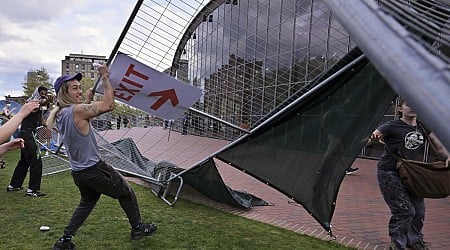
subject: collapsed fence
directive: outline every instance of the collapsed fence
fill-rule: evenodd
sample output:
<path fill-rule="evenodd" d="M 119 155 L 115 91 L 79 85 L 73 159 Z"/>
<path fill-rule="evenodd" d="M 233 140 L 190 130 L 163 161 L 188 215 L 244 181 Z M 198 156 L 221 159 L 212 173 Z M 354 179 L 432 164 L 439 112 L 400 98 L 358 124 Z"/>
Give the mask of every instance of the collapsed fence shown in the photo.
<path fill-rule="evenodd" d="M 308 166 L 310 158 L 297 159 L 298 154 L 318 159 L 326 153 L 327 136 L 323 128 L 322 119 L 338 102 L 354 104 L 349 110 L 348 121 L 364 125 L 364 131 L 355 127 L 353 132 L 366 132 L 373 128 L 387 110 L 388 116 L 393 114 L 393 93 L 382 77 L 357 48 L 353 40 L 324 1 L 254 1 L 250 0 L 230 1 L 138 1 L 109 59 L 110 64 L 118 52 L 124 53 L 153 68 L 203 90 L 203 97 L 180 118 L 172 120 L 164 120 L 145 113 L 107 113 L 92 121 L 92 125 L 98 130 L 102 147 L 115 154 L 111 161 L 118 168 L 131 164 L 122 151 L 139 153 L 153 164 L 167 162 L 174 171 L 172 175 L 156 171 L 142 172 L 138 169 L 132 172 L 155 183 L 165 184 L 182 176 L 188 178 L 189 170 L 197 170 L 205 165 L 210 170 L 214 168 L 213 158 L 232 159 L 229 163 L 237 168 L 245 170 L 251 165 L 251 169 L 248 173 L 276 188 L 304 206 L 329 231 L 336 193 L 343 178 L 344 171 L 333 173 L 328 182 L 326 204 L 313 204 L 303 199 L 305 194 L 298 192 L 299 188 L 290 171 L 294 171 L 301 178 L 310 176 L 312 169 L 302 169 L 297 165 Z M 248 156 L 257 162 L 272 153 L 288 153 L 297 161 L 269 164 L 270 158 L 263 163 L 267 165 L 262 171 L 246 160 Z M 370 156 L 362 144 L 341 156 L 346 159 L 337 169 L 343 170 L 359 154 Z M 447 45 L 444 41 L 433 47 L 433 51 L 445 51 Z M 116 141 L 127 141 L 121 150 L 111 147 Z M 384 94 L 379 103 L 372 97 L 379 92 Z M 236 147 L 243 147 L 248 155 L 241 155 Z M 165 144 L 168 140 L 177 141 L 169 147 Z M 206 183 L 197 183 L 199 188 L 206 187 Z M 286 179 L 274 180 L 275 174 Z M 214 171 L 204 171 L 203 178 Z M 447 20 L 449 15 L 439 9 Z M 285 164 L 284 173 L 279 166 Z M 424 1 L 434 6 L 434 1 Z M 133 143 L 128 142 L 126 138 L 132 138 Z M 316 214 L 318 206 L 323 210 Z M 159 169 L 168 169 L 166 164 Z M 313 102 L 309 96 L 317 97 Z M 287 112 L 298 109 L 298 113 Z M 159 176 L 166 176 L 162 182 Z M 259 148 L 263 151 L 252 151 Z"/>

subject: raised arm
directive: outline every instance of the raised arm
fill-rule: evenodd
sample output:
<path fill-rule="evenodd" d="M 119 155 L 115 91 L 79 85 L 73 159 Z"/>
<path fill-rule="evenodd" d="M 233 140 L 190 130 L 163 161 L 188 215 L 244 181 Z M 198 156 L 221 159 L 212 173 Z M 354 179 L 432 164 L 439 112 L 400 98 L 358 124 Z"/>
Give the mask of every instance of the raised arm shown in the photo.
<path fill-rule="evenodd" d="M 77 104 L 74 108 L 74 119 L 77 126 L 83 133 L 87 133 L 89 124 L 88 123 L 91 118 L 98 116 L 102 114 L 114 110 L 114 101 L 113 90 L 111 84 L 109 80 L 109 72 L 107 67 L 105 64 L 98 68 L 101 78 L 101 83 L 104 91 L 104 95 L 101 101 L 92 102 L 87 104 Z"/>
<path fill-rule="evenodd" d="M 109 80 L 109 73 L 108 69 L 106 65 L 102 65 L 98 70 L 101 75 L 101 82 L 104 92 L 103 100 L 95 102 L 92 102 L 88 104 L 80 104 L 76 105 L 74 111 L 76 116 L 81 119 L 88 120 L 91 118 L 98 116 L 102 114 L 114 110 L 114 101 L 113 90 L 111 84 Z"/>

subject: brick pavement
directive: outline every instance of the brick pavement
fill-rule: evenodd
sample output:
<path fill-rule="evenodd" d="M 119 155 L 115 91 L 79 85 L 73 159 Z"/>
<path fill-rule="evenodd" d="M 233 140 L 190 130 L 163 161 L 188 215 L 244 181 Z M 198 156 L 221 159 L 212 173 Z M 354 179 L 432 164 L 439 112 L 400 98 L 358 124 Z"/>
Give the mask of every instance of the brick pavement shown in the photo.
<path fill-rule="evenodd" d="M 361 170 L 352 175 L 347 175 L 342 184 L 338 196 L 336 208 L 332 221 L 332 228 L 337 240 L 342 244 L 360 249 L 388 249 L 390 239 L 387 232 L 387 225 L 390 217 L 390 213 L 381 196 L 376 179 L 376 160 L 357 159 L 353 165 Z M 289 198 L 264 184 L 233 168 L 223 163 L 219 163 L 219 170 L 226 184 L 235 189 L 244 190 L 268 201 L 275 204 L 271 207 L 255 207 L 248 211 L 239 213 L 240 216 L 251 218 L 301 233 L 327 240 L 331 239 L 322 228 L 300 205 L 291 202 Z M 425 240 L 431 243 L 431 249 L 450 249 L 450 199 L 426 199 L 427 209 L 424 230 Z"/>
<path fill-rule="evenodd" d="M 387 232 L 387 225 L 389 218 L 389 211 L 382 198 L 377 185 L 376 174 L 376 160 L 357 159 L 353 165 L 361 170 L 352 175 L 346 176 L 339 191 L 336 208 L 332 221 L 332 229 L 337 241 L 342 244 L 360 249 L 388 249 L 389 239 Z M 242 190 L 255 195 L 274 205 L 272 206 L 254 207 L 248 210 L 237 209 L 226 204 L 215 202 L 185 186 L 180 197 L 204 204 L 244 217 L 252 219 L 325 240 L 332 240 L 317 222 L 299 204 L 292 202 L 289 198 L 263 183 L 224 163 L 217 161 L 219 171 L 227 185 L 236 190 Z M 444 199 L 426 199 L 427 208 L 424 231 L 426 241 L 431 243 L 431 249 L 450 250 L 450 198 Z M 152 150 L 147 145 L 155 141 L 154 136 L 164 137 L 164 131 L 154 131 L 150 133 L 129 129 L 130 131 L 108 132 L 106 137 L 117 138 L 116 133 L 120 133 L 120 138 L 130 137 L 139 142 L 139 148 L 145 148 L 143 156 L 150 155 Z M 163 143 L 173 143 L 182 148 L 184 143 L 191 145 L 198 143 L 208 143 L 208 148 L 203 147 L 198 149 L 214 152 L 225 143 L 218 141 L 199 141 L 193 136 L 186 136 L 181 141 L 176 132 L 172 132 L 171 139 Z M 170 160 L 170 154 L 177 155 L 177 151 L 171 153 L 165 152 L 165 158 Z M 207 152 L 196 152 L 197 157 L 203 156 Z M 190 159 L 196 161 L 202 159 Z"/>

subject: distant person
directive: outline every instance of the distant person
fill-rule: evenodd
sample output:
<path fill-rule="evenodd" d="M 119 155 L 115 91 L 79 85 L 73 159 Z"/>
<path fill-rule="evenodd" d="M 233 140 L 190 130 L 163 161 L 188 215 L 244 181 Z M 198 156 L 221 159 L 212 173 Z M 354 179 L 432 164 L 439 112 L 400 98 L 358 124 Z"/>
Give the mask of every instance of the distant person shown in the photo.
<path fill-rule="evenodd" d="M 330 110 L 323 115 L 321 123 L 321 126 L 327 136 L 328 143 L 326 151 L 322 158 L 322 162 L 319 166 L 318 172 L 324 172 L 328 171 L 337 164 L 344 152 L 344 135 L 347 131 L 346 132 L 348 121 L 348 116 L 344 107 L 350 103 L 348 99 L 344 101 L 336 100 L 334 106 L 331 107 Z M 346 169 L 347 175 L 357 172 L 360 168 L 352 168 L 351 166 Z"/>
<path fill-rule="evenodd" d="M 1 115 L 0 124 L 1 125 L 6 122 L 13 116 L 13 112 L 14 112 L 16 108 L 12 108 L 11 110 L 11 102 L 7 100 L 5 102 L 5 106 L 3 107 Z M 16 131 L 10 138 L 11 140 L 16 137 L 17 133 L 17 129 Z M 4 164 L 3 165 L 4 167 Z"/>
<path fill-rule="evenodd" d="M 0 119 L 0 127 L 3 123 L 3 122 L 5 123 L 10 119 L 5 116 L 5 109 L 9 110 L 7 112 L 10 110 L 7 108 L 7 106 L 9 103 L 7 100 L 8 104 L 7 102 L 1 114 L 2 117 Z M 5 168 L 6 162 L 4 160 L 0 158 L 0 169 L 1 169 Z"/>
<path fill-rule="evenodd" d="M 152 235 L 157 229 L 157 225 L 150 223 L 145 225 L 142 221 L 137 199 L 133 190 L 125 178 L 117 171 L 101 159 L 95 135 L 89 120 L 114 109 L 114 98 L 113 89 L 109 80 L 109 70 L 104 64 L 98 70 L 101 76 L 101 82 L 104 92 L 103 100 L 91 103 L 83 104 L 81 83 L 82 73 L 58 77 L 54 84 L 57 97 L 56 106 L 51 113 L 48 119 L 48 123 L 52 128 L 55 123 L 67 152 L 74 182 L 79 189 L 81 197 L 80 201 L 62 235 L 54 245 L 53 249 L 75 249 L 72 238 L 91 213 L 102 194 L 106 195 L 118 200 L 127 217 L 131 227 L 131 239 L 136 240 Z M 88 91 L 87 101 L 91 99 L 92 92 Z"/>
<path fill-rule="evenodd" d="M 127 128 L 129 127 L 129 121 L 127 117 L 124 117 L 123 120 L 124 127 Z"/>
<path fill-rule="evenodd" d="M 0 128 L 0 144 L 0 156 L 2 156 L 5 152 L 16 149 L 25 147 L 23 138 L 18 138 L 8 141 L 10 142 L 5 143 L 15 131 L 25 117 L 26 117 L 34 110 L 38 109 L 40 104 L 36 101 L 35 101 L 24 104 L 17 114 L 13 116 L 10 120 L 4 123 Z"/>
<path fill-rule="evenodd" d="M 182 134 L 185 135 L 186 135 L 188 130 L 190 118 L 189 117 L 186 113 L 183 118 L 182 129 Z"/>
<path fill-rule="evenodd" d="M 5 105 L 2 110 L 2 119 L 6 121 L 5 122 L 9 120 L 11 118 L 12 114 L 12 112 L 16 109 L 14 108 L 11 109 L 11 102 L 7 100 L 5 101 Z"/>
<path fill-rule="evenodd" d="M 429 131 L 418 125 L 417 116 L 412 109 L 404 100 L 400 100 L 398 107 L 398 112 L 400 119 L 388 121 L 377 128 L 372 134 L 369 143 L 383 141 L 385 145 L 383 153 L 378 163 L 377 170 L 377 178 L 382 195 L 391 212 L 391 217 L 389 221 L 388 231 L 391 239 L 390 249 L 406 249 L 407 247 L 411 249 L 429 249 L 423 238 L 422 230 L 424 225 L 425 209 L 424 199 L 407 190 L 400 178 L 396 165 L 397 161 L 387 149 L 403 158 L 414 160 L 423 160 L 423 158 L 426 138 L 439 150 L 439 153 L 446 156 L 448 161 L 449 153 L 435 135 Z"/>
<path fill-rule="evenodd" d="M 119 114 L 116 119 L 116 129 L 120 129 L 121 128 L 122 118 Z"/>
<path fill-rule="evenodd" d="M 45 126 L 45 122 L 43 118 L 42 112 L 40 109 L 36 109 L 23 119 L 20 129 L 18 137 L 23 138 L 25 146 L 21 151 L 21 155 L 13 174 L 9 185 L 6 190 L 9 192 L 14 191 L 18 191 L 22 189 L 22 185 L 28 172 L 30 172 L 28 188 L 26 192 L 26 195 L 33 197 L 45 196 L 45 194 L 40 191 L 42 176 L 42 160 L 40 150 L 34 134 L 37 127 L 41 126 Z M 33 101 L 39 101 L 40 105 L 43 106 L 47 105 L 48 99 L 46 98 L 48 89 L 43 86 L 39 86 L 28 100 L 28 102 Z"/>
<path fill-rule="evenodd" d="M 169 125 L 170 121 L 165 119 L 164 118 L 163 125 L 163 129 L 166 129 L 170 127 L 170 123 Z"/>

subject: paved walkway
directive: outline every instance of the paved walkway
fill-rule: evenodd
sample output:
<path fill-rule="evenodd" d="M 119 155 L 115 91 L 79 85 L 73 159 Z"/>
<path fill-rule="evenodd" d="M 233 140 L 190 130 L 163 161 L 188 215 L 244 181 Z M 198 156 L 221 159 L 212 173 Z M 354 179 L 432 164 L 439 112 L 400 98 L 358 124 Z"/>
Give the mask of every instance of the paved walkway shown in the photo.
<path fill-rule="evenodd" d="M 390 239 L 387 232 L 387 224 L 390 217 L 390 213 L 381 196 L 376 179 L 376 161 L 361 159 L 357 159 L 353 167 L 359 167 L 360 171 L 352 175 L 347 175 L 341 186 L 338 196 L 336 209 L 332 221 L 333 233 L 337 236 L 336 240 L 345 245 L 365 249 L 388 249 Z M 221 164 L 219 169 L 226 183 L 234 189 L 245 190 L 276 205 L 272 207 L 255 207 L 245 212 L 238 212 L 239 215 L 261 221 L 301 233 L 327 240 L 330 238 L 318 223 L 299 205 L 290 201 L 286 196 L 239 171 L 225 164 Z M 426 199 L 427 210 L 424 230 L 425 240 L 432 244 L 431 249 L 450 249 L 450 198 L 437 200 L 433 199 Z"/>
<path fill-rule="evenodd" d="M 357 159 L 353 165 L 361 170 L 352 175 L 346 176 L 340 188 L 335 212 L 332 221 L 332 229 L 337 241 L 342 244 L 360 249 L 388 249 L 389 241 L 387 230 L 387 225 L 389 218 L 389 211 L 381 197 L 376 178 L 376 160 Z M 244 190 L 274 204 L 274 206 L 253 207 L 249 210 L 242 210 L 209 199 L 185 186 L 180 196 L 201 203 L 244 217 L 252 219 L 325 240 L 332 240 L 318 223 L 299 204 L 292 202 L 289 198 L 261 182 L 230 166 L 218 161 L 219 170 L 225 183 L 235 190 Z M 426 199 L 427 210 L 424 230 L 425 240 L 431 243 L 431 249 L 439 249 L 446 250 L 450 249 L 450 198 L 444 199 Z M 158 133 L 131 133 L 120 131 L 121 137 L 135 137 L 131 135 L 139 135 L 132 140 L 138 140 L 139 148 L 156 140 L 150 134 L 162 134 Z M 185 143 L 192 145 L 192 140 L 198 139 L 188 136 L 181 140 L 177 139 L 179 135 L 172 131 L 170 141 L 166 139 L 164 143 L 173 143 L 182 148 L 187 145 L 179 145 Z M 149 155 L 152 150 L 147 147 L 142 147 L 146 149 L 142 155 Z M 176 155 L 180 153 L 172 151 L 172 153 L 166 153 L 165 158 L 170 160 L 170 154 Z M 108 132 L 106 137 L 114 137 L 115 132 Z M 218 141 L 216 146 L 224 144 Z"/>

